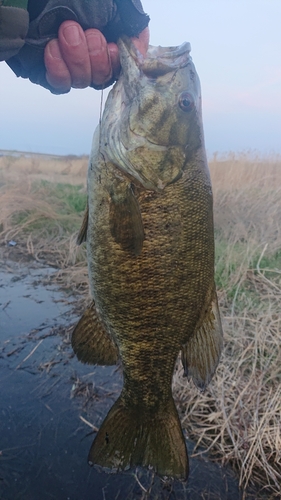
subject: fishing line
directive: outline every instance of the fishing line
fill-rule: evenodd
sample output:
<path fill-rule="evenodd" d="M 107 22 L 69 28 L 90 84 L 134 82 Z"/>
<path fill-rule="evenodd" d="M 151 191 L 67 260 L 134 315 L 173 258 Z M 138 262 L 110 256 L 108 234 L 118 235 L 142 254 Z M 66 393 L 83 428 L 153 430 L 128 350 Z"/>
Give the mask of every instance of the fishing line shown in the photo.
<path fill-rule="evenodd" d="M 101 93 L 100 106 L 99 123 L 99 151 L 100 153 L 101 139 L 101 123 L 102 117 L 103 105 L 104 89 L 103 87 L 101 90 Z"/>
<path fill-rule="evenodd" d="M 104 155 L 101 151 L 101 126 L 103 110 L 103 104 L 104 92 L 104 88 L 102 88 L 101 91 L 100 109 L 99 120 L 99 145 L 98 150 L 99 154 L 102 158 L 104 162 L 104 163 L 106 167 L 106 161 Z"/>

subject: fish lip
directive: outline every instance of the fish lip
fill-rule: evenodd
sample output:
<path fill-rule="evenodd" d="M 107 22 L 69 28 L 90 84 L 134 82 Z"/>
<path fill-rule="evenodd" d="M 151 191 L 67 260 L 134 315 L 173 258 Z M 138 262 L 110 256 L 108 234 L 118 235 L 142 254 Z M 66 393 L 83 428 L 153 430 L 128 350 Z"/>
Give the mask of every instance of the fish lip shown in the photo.
<path fill-rule="evenodd" d="M 155 74 L 159 76 L 183 67 L 187 65 L 192 59 L 190 55 L 191 47 L 190 42 L 184 42 L 178 46 L 170 46 L 166 47 L 149 45 L 146 56 L 139 52 L 133 43 L 131 39 L 126 36 L 119 37 L 117 44 L 120 51 L 127 51 L 133 59 L 139 70 L 143 72 L 146 76 L 153 77 Z"/>
<path fill-rule="evenodd" d="M 189 59 L 190 57 L 189 55 L 191 50 L 191 46 L 189 42 L 183 42 L 181 45 L 177 46 L 167 46 L 169 47 L 155 46 L 149 45 L 146 58 L 153 58 L 153 59 L 159 56 L 160 59 L 172 59 L 173 61 L 178 58 L 184 56 Z"/>
<path fill-rule="evenodd" d="M 147 57 L 142 60 L 140 64 L 140 69 L 146 77 L 151 78 L 156 78 L 163 75 L 173 72 L 177 71 L 182 68 L 188 65 L 191 61 L 190 51 L 191 49 L 189 42 L 184 42 L 181 46 L 167 47 L 156 47 L 150 46 L 148 50 Z"/>

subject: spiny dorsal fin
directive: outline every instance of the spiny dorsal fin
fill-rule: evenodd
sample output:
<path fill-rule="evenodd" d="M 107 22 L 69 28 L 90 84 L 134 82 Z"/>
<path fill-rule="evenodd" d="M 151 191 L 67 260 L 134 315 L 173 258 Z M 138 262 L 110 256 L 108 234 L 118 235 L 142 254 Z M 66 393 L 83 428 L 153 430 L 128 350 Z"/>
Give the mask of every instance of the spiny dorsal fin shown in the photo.
<path fill-rule="evenodd" d="M 89 215 L 89 208 L 88 203 L 87 201 L 87 206 L 85 211 L 81 227 L 78 234 L 76 242 L 78 246 L 84 242 L 86 242 L 87 238 L 88 219 Z"/>
<path fill-rule="evenodd" d="M 116 364 L 118 357 L 118 351 L 116 346 L 106 331 L 98 316 L 97 316 L 94 301 L 91 306 L 86 310 L 73 331 L 72 338 L 72 346 L 75 353 L 80 361 L 87 364 L 110 365 Z"/>
<path fill-rule="evenodd" d="M 216 368 L 218 364 L 223 346 L 223 335 L 216 293 L 214 288 L 213 298 L 202 322 L 188 341 L 183 347 L 181 357 L 185 375 L 191 376 L 195 384 L 202 390 L 206 388 L 215 372 Z"/>
<path fill-rule="evenodd" d="M 124 183 L 120 183 L 113 186 L 111 191 L 110 214 L 110 228 L 112 236 L 116 242 L 120 245 L 122 249 L 130 252 L 137 256 L 141 254 L 144 238 L 144 232 L 141 214 L 137 198 L 136 198 L 131 184 Z"/>

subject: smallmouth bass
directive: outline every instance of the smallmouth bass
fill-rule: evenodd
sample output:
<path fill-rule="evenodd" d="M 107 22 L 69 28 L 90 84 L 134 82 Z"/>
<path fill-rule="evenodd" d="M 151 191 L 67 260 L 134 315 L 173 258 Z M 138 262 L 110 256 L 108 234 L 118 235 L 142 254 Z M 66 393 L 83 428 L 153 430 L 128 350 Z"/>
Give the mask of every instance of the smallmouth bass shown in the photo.
<path fill-rule="evenodd" d="M 189 54 L 190 46 L 186 43 L 179 47 L 150 47 L 146 58 L 142 57 L 128 39 L 123 38 L 118 41 L 122 73 L 108 96 L 100 126 L 95 132 L 88 172 L 88 209 L 78 238 L 79 242 L 87 241 L 88 267 L 93 304 L 84 314 L 73 332 L 72 343 L 75 353 L 82 362 L 97 364 L 115 364 L 119 358 L 122 363 L 124 384 L 121 394 L 107 415 L 92 445 L 89 455 L 89 462 L 114 471 L 125 470 L 137 465 L 152 467 L 160 475 L 186 479 L 189 471 L 185 441 L 172 395 L 171 384 L 175 364 L 180 351 L 185 372 L 201 390 L 208 384 L 217 366 L 222 348 L 222 332 L 214 280 L 214 240 L 212 191 L 205 151 L 201 111 L 201 95 L 199 79 Z"/>

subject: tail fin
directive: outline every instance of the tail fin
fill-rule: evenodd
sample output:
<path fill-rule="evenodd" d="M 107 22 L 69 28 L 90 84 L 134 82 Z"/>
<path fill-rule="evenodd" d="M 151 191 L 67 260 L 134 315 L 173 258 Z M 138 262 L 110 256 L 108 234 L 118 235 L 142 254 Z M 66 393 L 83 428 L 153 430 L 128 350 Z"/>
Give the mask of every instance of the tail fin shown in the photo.
<path fill-rule="evenodd" d="M 187 478 L 189 470 L 185 441 L 173 399 L 160 411 L 152 415 L 142 413 L 140 409 L 134 410 L 125 406 L 121 395 L 109 412 L 96 437 L 89 452 L 88 460 L 91 465 L 97 465 L 115 472 L 122 470 L 127 470 L 138 465 L 145 467 L 152 467 L 159 475 L 177 478 L 183 480 Z"/>

